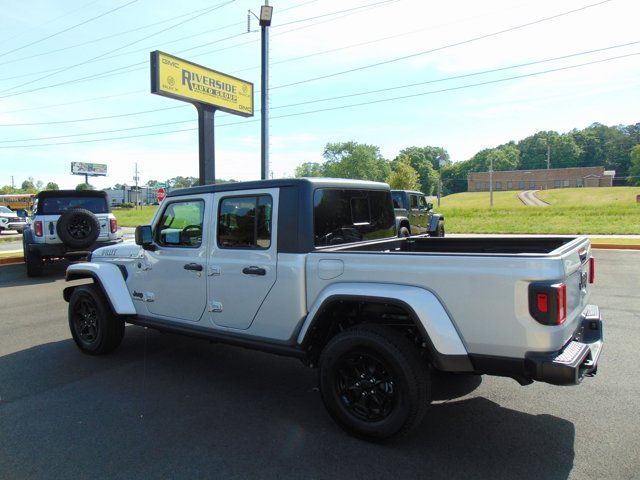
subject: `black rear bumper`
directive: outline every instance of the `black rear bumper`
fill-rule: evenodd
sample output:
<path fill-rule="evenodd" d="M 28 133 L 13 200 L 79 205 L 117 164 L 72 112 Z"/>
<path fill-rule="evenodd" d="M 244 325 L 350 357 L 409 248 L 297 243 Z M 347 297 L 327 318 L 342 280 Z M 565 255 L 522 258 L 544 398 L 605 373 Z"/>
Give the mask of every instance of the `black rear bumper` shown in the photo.
<path fill-rule="evenodd" d="M 578 385 L 585 376 L 592 376 L 597 373 L 598 361 L 603 345 L 603 331 L 602 320 L 599 309 L 596 305 L 588 305 L 583 312 L 579 326 L 574 333 L 571 339 L 560 351 L 550 354 L 530 353 L 525 356 L 525 368 L 531 379 L 556 385 Z"/>

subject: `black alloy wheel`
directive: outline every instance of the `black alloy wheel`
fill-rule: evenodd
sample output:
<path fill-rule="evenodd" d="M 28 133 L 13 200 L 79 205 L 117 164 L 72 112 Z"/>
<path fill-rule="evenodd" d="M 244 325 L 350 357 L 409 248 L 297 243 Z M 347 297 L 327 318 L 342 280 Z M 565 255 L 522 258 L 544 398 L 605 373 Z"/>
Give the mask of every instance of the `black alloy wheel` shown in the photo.
<path fill-rule="evenodd" d="M 93 298 L 88 295 L 82 295 L 73 307 L 73 320 L 74 328 L 79 338 L 84 344 L 89 345 L 97 341 L 99 333 L 98 316 L 98 308 Z"/>
<path fill-rule="evenodd" d="M 114 314 L 107 299 L 99 286 L 94 284 L 76 286 L 69 300 L 69 325 L 72 336 L 77 346 L 85 353 L 92 355 L 102 355 L 110 352 L 119 346 L 124 335 L 124 318 Z"/>
<path fill-rule="evenodd" d="M 397 381 L 391 369 L 382 357 L 374 351 L 366 350 L 356 350 L 343 355 L 338 361 L 336 367 L 335 385 L 336 393 L 345 408 L 354 416 L 364 421 L 378 421 L 388 417 L 396 403 L 397 395 L 395 387 Z"/>
<path fill-rule="evenodd" d="M 422 357 L 417 347 L 400 331 L 387 326 L 372 324 L 360 324 L 336 334 L 323 349 L 319 363 L 319 383 L 323 402 L 335 422 L 348 433 L 356 437 L 371 441 L 382 441 L 408 433 L 420 424 L 431 398 L 431 387 L 430 372 L 426 359 Z"/>

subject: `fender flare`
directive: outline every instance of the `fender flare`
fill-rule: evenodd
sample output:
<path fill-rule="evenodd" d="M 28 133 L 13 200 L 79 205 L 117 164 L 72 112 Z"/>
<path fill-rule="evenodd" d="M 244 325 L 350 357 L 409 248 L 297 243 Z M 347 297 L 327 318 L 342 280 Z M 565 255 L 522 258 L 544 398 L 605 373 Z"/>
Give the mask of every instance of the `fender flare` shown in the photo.
<path fill-rule="evenodd" d="M 348 299 L 352 300 L 373 301 L 392 304 L 402 307 L 408 311 L 428 341 L 434 362 L 439 369 L 450 371 L 474 371 L 473 367 L 469 359 L 467 350 L 453 322 L 436 295 L 425 289 L 418 287 L 402 285 L 374 283 L 335 283 L 324 289 L 318 296 L 303 323 L 297 339 L 298 344 L 305 345 L 309 333 L 316 322 L 321 317 L 322 309 L 334 301 Z"/>
<path fill-rule="evenodd" d="M 100 286 L 104 293 L 112 308 L 113 312 L 119 315 L 134 315 L 137 313 L 128 289 L 122 272 L 117 265 L 106 263 L 99 263 L 87 262 L 72 265 L 67 268 L 66 275 L 66 281 L 87 278 L 92 278 L 96 284 Z M 64 291 L 64 297 L 66 301 L 69 301 L 71 294 L 76 287 L 67 287 Z"/>
<path fill-rule="evenodd" d="M 436 232 L 437 230 L 438 224 L 441 220 L 444 221 L 444 216 L 441 214 L 439 214 L 433 213 L 430 221 L 429 232 Z"/>

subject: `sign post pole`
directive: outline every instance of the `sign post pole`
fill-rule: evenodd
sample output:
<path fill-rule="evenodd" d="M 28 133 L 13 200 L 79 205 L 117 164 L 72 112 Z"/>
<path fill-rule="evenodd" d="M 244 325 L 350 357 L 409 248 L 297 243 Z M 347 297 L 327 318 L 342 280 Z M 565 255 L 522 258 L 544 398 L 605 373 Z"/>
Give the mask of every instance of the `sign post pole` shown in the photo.
<path fill-rule="evenodd" d="M 196 106 L 198 113 L 199 147 L 199 185 L 215 184 L 215 146 L 214 119 L 216 108 L 208 105 L 198 104 Z"/>

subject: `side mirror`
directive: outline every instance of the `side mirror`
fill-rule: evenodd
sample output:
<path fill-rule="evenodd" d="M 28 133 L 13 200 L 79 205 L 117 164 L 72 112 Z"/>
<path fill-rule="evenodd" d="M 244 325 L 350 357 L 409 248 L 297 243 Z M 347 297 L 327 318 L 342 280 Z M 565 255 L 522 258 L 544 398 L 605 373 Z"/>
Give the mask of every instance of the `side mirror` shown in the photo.
<path fill-rule="evenodd" d="M 433 208 L 433 203 L 427 203 L 427 210 L 432 210 Z"/>
<path fill-rule="evenodd" d="M 137 226 L 135 230 L 135 243 L 141 246 L 145 249 L 150 250 L 155 250 L 155 246 L 153 243 L 153 236 L 152 229 L 150 225 L 143 225 L 141 226 Z"/>

